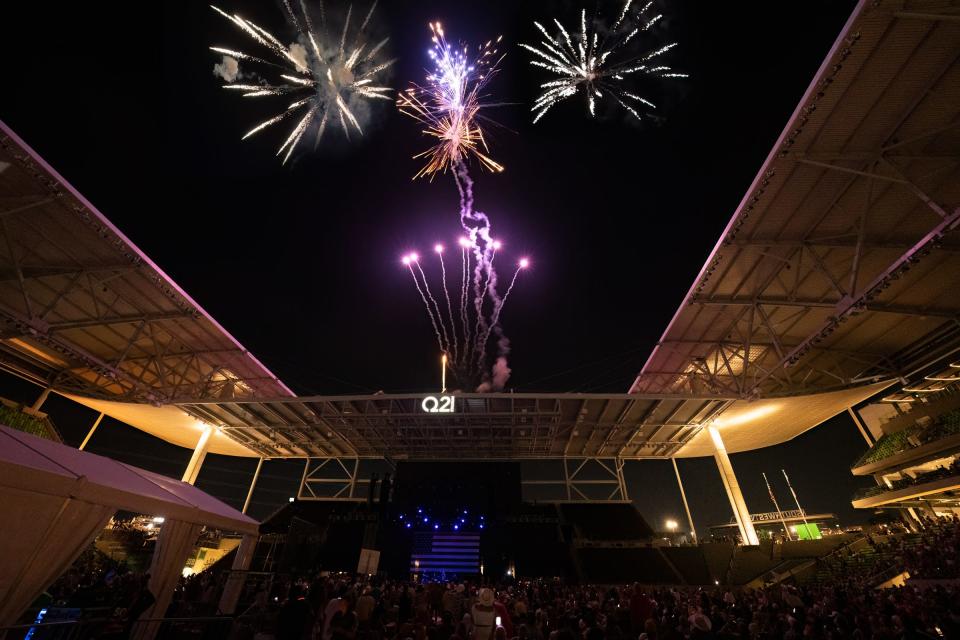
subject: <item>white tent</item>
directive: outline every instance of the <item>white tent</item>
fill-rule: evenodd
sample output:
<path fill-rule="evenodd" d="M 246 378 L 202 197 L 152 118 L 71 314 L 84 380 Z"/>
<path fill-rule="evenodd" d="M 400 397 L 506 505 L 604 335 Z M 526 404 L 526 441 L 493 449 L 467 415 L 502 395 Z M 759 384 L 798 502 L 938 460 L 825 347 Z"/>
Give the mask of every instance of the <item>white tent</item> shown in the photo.
<path fill-rule="evenodd" d="M 245 534 L 244 549 L 249 549 L 258 531 L 257 522 L 189 484 L 8 428 L 0 425 L 0 503 L 4 508 L 0 524 L 0 627 L 12 624 L 25 610 L 76 558 L 94 539 L 118 509 L 165 517 L 151 566 L 150 588 L 157 602 L 143 617 L 162 617 L 170 601 L 179 575 L 203 525 Z M 240 564 L 248 564 L 251 553 L 237 555 Z M 236 562 L 234 569 L 247 569 Z"/>

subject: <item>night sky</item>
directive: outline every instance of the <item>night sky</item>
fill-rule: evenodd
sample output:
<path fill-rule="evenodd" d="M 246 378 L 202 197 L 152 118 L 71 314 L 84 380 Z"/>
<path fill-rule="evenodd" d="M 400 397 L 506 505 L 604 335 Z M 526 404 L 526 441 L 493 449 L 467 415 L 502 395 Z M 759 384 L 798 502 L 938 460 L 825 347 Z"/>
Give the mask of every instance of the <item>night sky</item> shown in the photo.
<path fill-rule="evenodd" d="M 14 35 L 0 40 L 0 63 L 4 84 L 1 117 L 278 376 L 299 393 L 420 392 L 437 387 L 436 344 L 416 291 L 398 260 L 404 252 L 457 238 L 457 193 L 451 177 L 410 181 L 420 165 L 410 157 L 426 145 L 416 125 L 384 101 L 364 139 L 347 144 L 335 130 L 320 148 L 282 168 L 274 153 L 286 134 L 280 128 L 241 142 L 241 134 L 272 113 L 277 103 L 246 101 L 221 89 L 210 44 L 253 51 L 246 38 L 201 1 L 142 4 L 82 3 L 21 5 Z M 474 173 L 478 208 L 489 214 L 508 259 L 531 255 L 535 267 L 524 273 L 501 320 L 512 343 L 510 388 L 520 391 L 625 392 L 670 319 L 852 9 L 852 0 L 723 3 L 682 0 L 662 3 L 663 27 L 655 36 L 658 45 L 678 40 L 667 62 L 692 78 L 645 86 L 661 118 L 638 126 L 618 110 L 601 110 L 601 119 L 589 120 L 582 99 L 567 101 L 534 127 L 528 112 L 540 75 L 515 43 L 534 40 L 533 19 L 576 22 L 578 5 L 567 2 L 380 2 L 374 29 L 391 36 L 392 86 L 401 87 L 424 76 L 429 21 L 440 19 L 450 38 L 476 43 L 503 33 L 507 57 L 490 92 L 507 105 L 490 110 L 492 155 L 508 167 L 502 175 Z M 786 466 L 808 511 L 834 511 L 847 523 L 864 521 L 870 514 L 853 510 L 848 499 L 859 485 L 847 469 L 865 445 L 850 420 L 842 415 L 788 444 L 732 458 L 751 511 L 771 509 L 759 472 L 777 475 Z M 179 478 L 190 453 L 107 419 L 87 449 Z M 641 462 L 626 467 L 633 499 L 653 525 L 683 514 L 669 462 Z M 730 519 L 730 511 L 712 458 L 679 462 L 698 527 Z M 211 456 L 200 475 L 198 486 L 239 507 L 256 462 Z M 250 513 L 261 518 L 295 492 L 303 462 L 269 462 Z M 57 398 L 45 406 L 70 444 L 78 444 L 95 415 Z M 289 40 L 278 1 L 221 4 Z M 3 395 L 30 402 L 39 391 L 5 376 L 0 382 Z M 615 14 L 622 5 L 589 4 Z"/>

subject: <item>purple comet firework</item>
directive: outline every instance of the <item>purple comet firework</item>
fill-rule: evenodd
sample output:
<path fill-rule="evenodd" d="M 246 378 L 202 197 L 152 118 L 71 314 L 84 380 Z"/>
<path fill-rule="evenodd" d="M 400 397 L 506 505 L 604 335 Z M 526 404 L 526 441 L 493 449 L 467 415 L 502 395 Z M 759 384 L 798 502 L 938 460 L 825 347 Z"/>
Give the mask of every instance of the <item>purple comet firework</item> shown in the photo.
<path fill-rule="evenodd" d="M 402 256 L 401 263 L 408 269 L 430 319 L 440 351 L 448 356 L 448 364 L 455 378 L 465 385 L 475 386 L 480 392 L 503 388 L 510 371 L 506 363 L 506 355 L 509 351 L 509 341 L 503 334 L 499 322 L 505 303 L 516 283 L 519 273 L 531 265 L 528 257 L 519 258 L 508 289 L 502 298 L 496 292 L 496 275 L 492 267 L 492 254 L 503 246 L 501 241 L 490 242 L 490 263 L 477 271 L 476 255 L 485 256 L 482 251 L 477 252 L 477 242 L 462 236 L 458 241 L 461 251 L 460 287 L 455 314 L 454 307 L 455 294 L 451 296 L 444 255 L 446 246 L 439 242 L 433 246 L 439 262 L 439 271 L 424 270 L 417 253 L 411 252 Z M 486 343 L 496 334 L 498 352 L 496 360 L 490 370 L 486 361 Z M 443 290 L 444 306 L 431 293 L 430 278 L 438 278 Z M 478 272 L 483 279 L 479 293 L 470 289 L 471 272 L 477 277 Z"/>

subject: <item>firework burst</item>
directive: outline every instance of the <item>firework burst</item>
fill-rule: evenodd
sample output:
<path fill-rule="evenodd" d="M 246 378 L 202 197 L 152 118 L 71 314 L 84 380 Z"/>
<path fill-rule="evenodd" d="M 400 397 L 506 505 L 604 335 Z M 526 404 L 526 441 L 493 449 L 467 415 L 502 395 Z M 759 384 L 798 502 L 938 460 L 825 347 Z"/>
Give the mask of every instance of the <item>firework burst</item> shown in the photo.
<path fill-rule="evenodd" d="M 631 91 L 628 85 L 630 78 L 642 75 L 664 78 L 688 77 L 656 61 L 661 56 L 675 47 L 675 42 L 655 49 L 636 54 L 636 46 L 628 46 L 638 42 L 642 35 L 661 20 L 663 14 L 653 15 L 647 13 L 654 2 L 648 2 L 638 10 L 633 10 L 632 0 L 627 0 L 616 22 L 608 27 L 588 21 L 585 9 L 581 11 L 580 30 L 572 35 L 557 19 L 553 20 L 559 32 L 554 37 L 540 22 L 533 22 L 544 38 L 539 47 L 523 44 L 519 45 L 535 55 L 532 65 L 546 69 L 560 78 L 539 85 L 543 92 L 536 100 L 532 109 L 535 113 L 533 121 L 537 122 L 556 104 L 582 91 L 586 99 L 588 111 L 591 117 L 595 116 L 597 100 L 608 97 L 616 101 L 637 119 L 642 119 L 639 110 L 656 108 L 651 101 Z"/>
<path fill-rule="evenodd" d="M 299 15 L 290 4 L 290 0 L 283 0 L 288 21 L 298 34 L 297 41 L 287 46 L 267 31 L 250 21 L 212 6 L 215 11 L 239 28 L 265 51 L 260 57 L 219 46 L 209 48 L 223 57 L 223 63 L 215 67 L 215 72 L 227 81 L 223 88 L 237 91 L 244 97 L 282 96 L 292 100 L 287 107 L 274 116 L 256 125 L 244 135 L 245 139 L 283 120 L 292 119 L 296 121 L 277 152 L 285 163 L 308 132 L 313 132 L 315 149 L 329 125 L 338 126 L 349 140 L 351 129 L 362 136 L 361 116 L 357 112 L 370 100 L 390 100 L 391 87 L 378 85 L 380 76 L 393 64 L 394 60 L 382 60 L 377 57 L 389 39 L 373 42 L 368 39 L 367 28 L 376 6 L 374 1 L 357 29 L 351 30 L 352 4 L 348 10 L 338 36 L 330 37 L 323 2 L 319 4 L 320 25 L 317 30 L 303 0 L 299 1 Z M 260 73 L 240 72 L 240 61 L 270 70 L 273 80 L 262 79 Z M 257 77 L 257 82 L 235 82 L 242 77 Z"/>
<path fill-rule="evenodd" d="M 437 141 L 428 149 L 413 158 L 424 159 L 426 163 L 414 177 L 432 176 L 437 173 L 453 170 L 470 158 L 476 159 L 482 167 L 494 172 L 502 172 L 503 166 L 490 157 L 483 130 L 479 123 L 479 114 L 484 105 L 482 90 L 497 71 L 497 66 L 503 57 L 497 58 L 496 46 L 501 40 L 489 41 L 478 49 L 476 57 L 472 57 L 467 47 L 454 49 L 446 42 L 442 26 L 438 22 L 430 24 L 433 45 L 429 53 L 435 68 L 427 76 L 425 85 L 413 85 L 399 96 L 397 104 L 400 111 L 424 125 L 424 133 Z"/>

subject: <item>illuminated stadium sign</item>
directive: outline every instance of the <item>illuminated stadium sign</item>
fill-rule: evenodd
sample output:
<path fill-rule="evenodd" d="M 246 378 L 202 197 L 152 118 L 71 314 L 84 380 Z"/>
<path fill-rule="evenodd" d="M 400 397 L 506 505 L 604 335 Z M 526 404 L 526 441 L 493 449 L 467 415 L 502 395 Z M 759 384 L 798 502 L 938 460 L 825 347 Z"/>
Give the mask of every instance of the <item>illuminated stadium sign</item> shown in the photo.
<path fill-rule="evenodd" d="M 421 407 L 424 412 L 431 413 L 454 413 L 455 409 L 454 396 L 450 395 L 446 395 L 434 396 L 432 395 L 424 397 L 421 403 Z"/>
<path fill-rule="evenodd" d="M 750 514 L 751 521 L 756 522 L 773 522 L 778 521 L 782 518 L 787 519 L 802 519 L 806 514 L 799 510 L 784 510 L 781 512 L 771 512 Z"/>

